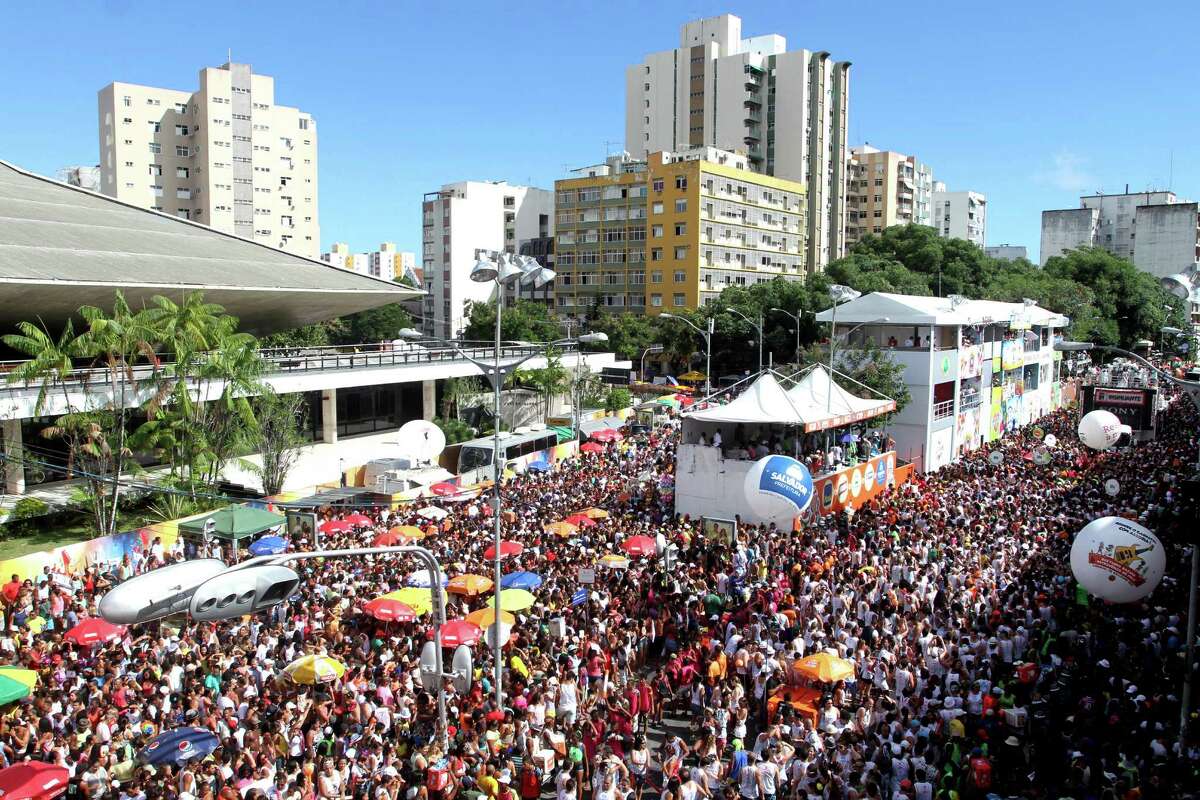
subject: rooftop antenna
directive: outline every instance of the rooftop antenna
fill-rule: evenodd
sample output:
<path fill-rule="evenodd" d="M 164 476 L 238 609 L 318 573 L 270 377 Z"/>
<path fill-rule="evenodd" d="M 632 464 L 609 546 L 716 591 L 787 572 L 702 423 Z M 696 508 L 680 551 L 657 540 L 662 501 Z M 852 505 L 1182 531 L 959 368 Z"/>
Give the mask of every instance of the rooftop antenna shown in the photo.
<path fill-rule="evenodd" d="M 605 140 L 604 143 L 606 150 L 606 160 L 611 154 L 611 146 L 613 145 L 622 144 L 622 142 L 618 141 L 609 140 Z"/>
<path fill-rule="evenodd" d="M 227 63 L 232 64 L 232 52 L 231 48 L 227 48 Z"/>
<path fill-rule="evenodd" d="M 1170 191 L 1173 185 L 1173 148 L 1169 152 L 1169 172 L 1167 186 L 1167 190 Z"/>

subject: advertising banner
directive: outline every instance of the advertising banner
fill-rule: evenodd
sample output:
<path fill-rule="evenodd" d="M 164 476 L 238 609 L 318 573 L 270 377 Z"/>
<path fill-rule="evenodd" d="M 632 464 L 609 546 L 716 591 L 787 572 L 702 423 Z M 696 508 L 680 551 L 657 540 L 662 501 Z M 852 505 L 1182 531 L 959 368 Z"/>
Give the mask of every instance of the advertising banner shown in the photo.
<path fill-rule="evenodd" d="M 1024 349 L 1023 342 L 1019 340 L 1009 340 L 1003 342 L 1001 351 L 1002 369 L 1009 370 L 1023 366 L 1024 362 Z"/>
<path fill-rule="evenodd" d="M 959 349 L 959 379 L 979 377 L 982 370 L 982 354 L 979 346 L 965 346 Z"/>
<path fill-rule="evenodd" d="M 897 469 L 895 452 L 889 451 L 856 466 L 848 467 L 817 479 L 815 483 L 815 496 L 818 500 L 813 506 L 821 515 L 842 511 L 849 505 L 859 508 L 863 504 L 897 483 Z M 903 475 L 907 476 L 910 472 L 904 471 Z"/>

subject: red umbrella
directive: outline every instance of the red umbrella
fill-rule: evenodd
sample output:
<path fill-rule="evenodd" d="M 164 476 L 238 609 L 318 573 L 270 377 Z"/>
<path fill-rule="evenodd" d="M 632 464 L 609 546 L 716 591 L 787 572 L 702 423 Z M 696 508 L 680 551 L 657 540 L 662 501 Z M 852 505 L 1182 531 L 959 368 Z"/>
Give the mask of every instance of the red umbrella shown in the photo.
<path fill-rule="evenodd" d="M 627 538 L 621 543 L 621 547 L 631 556 L 641 556 L 656 554 L 656 541 L 648 536 L 638 535 Z"/>
<path fill-rule="evenodd" d="M 590 434 L 590 438 L 599 442 L 618 442 L 624 438 L 617 430 L 610 428 L 605 428 Z"/>
<path fill-rule="evenodd" d="M 447 648 L 454 647 L 464 644 L 470 646 L 478 642 L 482 634 L 480 627 L 465 620 L 450 620 L 441 627 L 442 646 Z"/>
<path fill-rule="evenodd" d="M 427 487 L 432 494 L 439 496 L 445 496 L 454 495 L 460 493 L 461 489 L 456 485 L 444 482 L 440 482 Z"/>
<path fill-rule="evenodd" d="M 79 645 L 92 645 L 116 641 L 123 637 L 126 631 L 126 627 L 112 624 L 99 617 L 91 617 L 80 622 L 65 635 L 67 639 Z"/>
<path fill-rule="evenodd" d="M 319 530 L 324 533 L 345 532 L 350 530 L 352 526 L 347 522 L 343 520 L 330 520 L 323 523 L 319 526 Z"/>
<path fill-rule="evenodd" d="M 374 524 L 371 519 L 359 512 L 355 512 L 345 518 L 345 522 L 353 526 L 369 526 Z"/>
<path fill-rule="evenodd" d="M 522 544 L 514 541 L 502 540 L 500 547 L 500 553 L 501 557 L 517 556 L 521 554 L 524 548 Z M 496 551 L 494 544 L 485 550 L 484 555 L 485 559 L 495 559 Z"/>
<path fill-rule="evenodd" d="M 395 621 L 408 622 L 416 619 L 416 612 L 409 606 L 397 600 L 386 597 L 380 597 L 366 603 L 362 607 L 364 612 L 381 621 Z"/>
<path fill-rule="evenodd" d="M 604 445 L 594 442 L 587 442 L 580 447 L 580 451 L 584 453 L 600 453 L 604 452 Z"/>
<path fill-rule="evenodd" d="M 569 516 L 563 520 L 567 522 L 582 528 L 595 526 L 597 524 L 595 520 L 583 513 L 577 513 Z"/>
<path fill-rule="evenodd" d="M 66 768 L 38 761 L 28 761 L 11 766 L 0 771 L 0 795 L 7 800 L 47 800 L 62 795 L 68 789 L 69 773 Z"/>
<path fill-rule="evenodd" d="M 376 535 L 372 541 L 372 546 L 379 547 L 385 547 L 408 544 L 413 541 L 412 537 L 407 536 L 400 532 L 398 528 L 393 528 L 388 531 Z"/>

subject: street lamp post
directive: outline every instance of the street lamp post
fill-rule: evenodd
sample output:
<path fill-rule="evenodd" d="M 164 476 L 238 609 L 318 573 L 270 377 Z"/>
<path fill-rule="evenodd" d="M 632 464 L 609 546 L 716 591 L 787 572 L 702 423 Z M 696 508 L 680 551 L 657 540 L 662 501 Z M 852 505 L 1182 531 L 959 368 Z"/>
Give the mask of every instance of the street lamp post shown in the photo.
<path fill-rule="evenodd" d="M 796 338 L 795 355 L 797 366 L 800 364 L 800 326 L 801 320 L 805 312 L 801 310 L 794 314 L 784 309 L 776 307 L 771 307 L 770 311 L 782 313 L 792 319 L 796 325 L 795 330 Z"/>
<path fill-rule="evenodd" d="M 145 623 L 181 612 L 205 620 L 221 620 L 264 611 L 284 601 L 293 594 L 299 583 L 298 574 L 282 565 L 292 562 L 314 559 L 327 559 L 409 553 L 421 560 L 432 577 L 434 666 L 438 682 L 439 739 L 444 749 L 449 741 L 444 681 L 459 675 L 446 673 L 442 649 L 441 629 L 446 620 L 444 591 L 440 579 L 443 572 L 434 554 L 421 546 L 392 546 L 295 552 L 253 557 L 234 565 L 226 565 L 214 558 L 180 562 L 137 575 L 117 585 L 101 598 L 98 607 L 99 615 L 108 622 L 127 625 Z"/>
<path fill-rule="evenodd" d="M 664 312 L 659 316 L 680 321 L 697 332 L 704 338 L 706 345 L 706 364 L 704 393 L 706 398 L 711 395 L 711 352 L 712 336 L 714 329 L 714 318 L 708 317 L 706 329 L 702 329 L 687 319 L 683 317 Z M 761 354 L 760 356 L 760 370 L 761 368 Z"/>
<path fill-rule="evenodd" d="M 1170 326 L 1165 326 L 1160 329 L 1160 341 L 1159 352 L 1165 356 L 1165 351 L 1164 347 L 1165 343 L 1165 333 L 1176 337 L 1184 332 L 1181 329 Z"/>
<path fill-rule="evenodd" d="M 830 335 L 829 364 L 830 380 L 833 381 L 836 335 L 836 316 L 839 303 L 849 302 L 860 297 L 861 293 L 847 286 L 835 284 L 829 286 L 829 294 L 833 303 Z M 831 410 L 832 392 L 827 399 L 827 412 Z"/>
<path fill-rule="evenodd" d="M 1181 699 L 1179 737 L 1180 753 L 1184 752 L 1187 723 L 1192 691 L 1192 675 L 1195 665 L 1197 595 L 1200 584 L 1200 543 L 1192 542 L 1192 549 L 1188 609 L 1188 618 L 1186 646 L 1186 664 Z M 1200 382 L 1181 379 L 1160 368 L 1141 356 L 1120 348 L 1084 342 L 1059 341 L 1054 344 L 1055 351 L 1074 352 L 1100 350 L 1116 353 L 1136 361 L 1147 367 L 1161 378 L 1182 389 L 1192 402 L 1198 413 L 1200 413 Z M 1200 470 L 1200 456 L 1196 466 Z"/>
<path fill-rule="evenodd" d="M 492 507 L 494 522 L 494 616 L 498 620 L 500 616 L 502 522 L 501 517 L 501 479 L 503 471 L 503 460 L 500 441 L 501 407 L 501 391 L 505 379 L 521 365 L 535 356 L 531 354 L 506 363 L 501 362 L 501 323 L 504 295 L 504 286 L 518 280 L 540 289 L 556 276 L 554 271 L 542 266 L 535 258 L 494 251 L 480 250 L 477 254 L 477 261 L 470 275 L 472 281 L 479 283 L 495 283 L 496 311 L 493 360 L 491 364 L 475 358 L 451 343 L 450 347 L 462 357 L 479 367 L 492 384 L 494 412 L 493 463 L 493 492 Z M 502 673 L 503 675 L 502 638 L 497 636 L 494 649 L 494 693 L 497 710 L 503 709 Z M 605 333 L 591 333 L 573 339 L 558 340 L 547 346 L 577 343 L 594 343 L 608 341 Z M 423 339 L 421 332 L 406 327 L 398 333 L 402 339 Z"/>
<path fill-rule="evenodd" d="M 757 332 L 758 336 L 758 372 L 761 373 L 763 369 L 763 363 L 764 319 L 762 314 L 759 315 L 757 322 L 739 310 L 729 305 L 725 310 L 735 314 L 753 326 Z"/>

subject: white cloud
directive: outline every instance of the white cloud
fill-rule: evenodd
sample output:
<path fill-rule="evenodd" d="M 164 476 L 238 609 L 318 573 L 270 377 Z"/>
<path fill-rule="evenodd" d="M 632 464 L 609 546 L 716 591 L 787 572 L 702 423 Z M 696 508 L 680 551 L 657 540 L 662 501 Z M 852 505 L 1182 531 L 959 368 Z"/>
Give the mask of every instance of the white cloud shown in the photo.
<path fill-rule="evenodd" d="M 1053 155 L 1052 164 L 1042 168 L 1034 177 L 1037 182 L 1066 192 L 1075 193 L 1096 191 L 1099 184 L 1099 178 L 1087 169 L 1086 159 L 1074 153 L 1064 151 Z"/>

